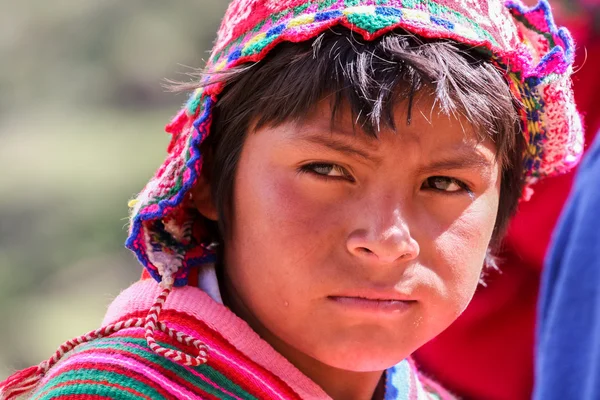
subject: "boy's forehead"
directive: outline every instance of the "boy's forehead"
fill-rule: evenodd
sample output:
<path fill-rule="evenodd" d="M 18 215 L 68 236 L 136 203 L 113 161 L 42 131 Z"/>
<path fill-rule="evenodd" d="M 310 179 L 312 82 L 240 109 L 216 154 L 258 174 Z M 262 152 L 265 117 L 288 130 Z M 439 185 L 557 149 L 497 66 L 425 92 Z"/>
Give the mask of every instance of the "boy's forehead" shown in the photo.
<path fill-rule="evenodd" d="M 353 129 L 351 122 L 331 124 L 331 120 L 323 109 L 311 115 L 308 119 L 291 121 L 270 132 L 280 136 L 275 142 L 270 137 L 267 141 L 272 148 L 295 149 L 292 151 L 316 150 L 318 155 L 324 149 L 353 158 L 368 165 L 396 164 L 401 154 L 401 159 L 412 159 L 415 167 L 423 174 L 437 172 L 441 170 L 478 170 L 482 176 L 491 176 L 500 166 L 496 153 L 496 146 L 490 138 L 483 140 L 474 134 L 464 131 L 457 121 L 452 126 L 447 122 L 452 118 L 445 115 L 435 116 L 432 124 L 421 117 L 419 123 L 409 126 L 404 126 L 395 131 L 387 130 L 380 132 L 376 138 L 357 128 Z"/>
<path fill-rule="evenodd" d="M 409 124 L 408 117 L 409 110 L 407 101 L 402 101 L 395 105 L 393 110 L 394 128 L 382 122 L 373 135 L 362 129 L 356 115 L 353 114 L 347 101 L 343 101 L 334 112 L 332 104 L 325 99 L 321 101 L 309 112 L 305 116 L 294 121 L 285 135 L 291 140 L 305 140 L 317 142 L 323 137 L 327 137 L 333 140 L 358 143 L 368 150 L 377 150 L 381 144 L 381 138 L 391 135 L 401 141 L 421 142 L 433 140 L 435 145 L 442 147 L 452 146 L 457 149 L 463 147 L 474 147 L 483 142 L 490 139 L 479 133 L 477 129 L 460 112 L 453 115 L 442 112 L 437 104 L 433 95 L 423 94 L 415 99 L 410 111 L 412 115 Z"/>

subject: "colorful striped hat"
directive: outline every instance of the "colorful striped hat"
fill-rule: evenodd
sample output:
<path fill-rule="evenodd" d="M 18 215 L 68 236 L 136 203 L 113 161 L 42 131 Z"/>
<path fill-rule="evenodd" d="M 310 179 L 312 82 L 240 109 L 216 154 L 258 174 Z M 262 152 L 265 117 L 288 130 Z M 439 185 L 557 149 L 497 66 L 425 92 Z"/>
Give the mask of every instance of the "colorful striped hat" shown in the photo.
<path fill-rule="evenodd" d="M 488 0 L 234 0 L 228 8 L 207 66 L 209 72 L 220 72 L 247 63 L 257 62 L 279 43 L 309 40 L 333 25 L 342 25 L 370 40 L 398 28 L 428 38 L 443 38 L 478 47 L 491 56 L 491 60 L 503 71 L 508 85 L 515 96 L 523 105 L 521 117 L 526 143 L 524 174 L 529 183 L 538 178 L 566 172 L 577 163 L 583 150 L 583 135 L 580 117 L 574 104 L 570 78 L 574 55 L 574 46 L 568 31 L 555 25 L 547 2 L 542 0 L 533 8 L 525 7 L 520 1 Z M 167 287 L 185 285 L 190 268 L 209 261 L 214 257 L 209 244 L 201 242 L 203 226 L 192 216 L 189 194 L 202 167 L 200 145 L 210 132 L 212 109 L 223 87 L 224 83 L 215 83 L 193 92 L 186 105 L 166 128 L 172 136 L 166 160 L 132 204 L 130 235 L 126 243 L 153 277 Z"/>

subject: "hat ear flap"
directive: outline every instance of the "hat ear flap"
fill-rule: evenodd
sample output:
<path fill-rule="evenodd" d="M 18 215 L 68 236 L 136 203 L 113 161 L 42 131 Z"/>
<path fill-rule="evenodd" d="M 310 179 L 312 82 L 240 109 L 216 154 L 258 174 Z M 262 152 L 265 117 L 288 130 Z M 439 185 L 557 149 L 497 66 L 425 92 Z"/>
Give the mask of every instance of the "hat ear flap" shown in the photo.
<path fill-rule="evenodd" d="M 535 7 L 528 8 L 519 1 L 508 1 L 506 4 L 515 21 L 522 44 L 521 56 L 511 61 L 515 64 L 523 63 L 521 68 L 515 68 L 519 73 L 515 74 L 513 83 L 518 87 L 524 108 L 524 117 L 523 131 L 528 145 L 525 154 L 525 168 L 528 180 L 533 181 L 539 177 L 561 174 L 568 171 L 577 164 L 583 152 L 583 131 L 581 119 L 575 104 L 571 81 L 574 58 L 574 42 L 566 29 L 557 27 L 553 19 L 549 5 L 546 0 L 541 0 Z"/>

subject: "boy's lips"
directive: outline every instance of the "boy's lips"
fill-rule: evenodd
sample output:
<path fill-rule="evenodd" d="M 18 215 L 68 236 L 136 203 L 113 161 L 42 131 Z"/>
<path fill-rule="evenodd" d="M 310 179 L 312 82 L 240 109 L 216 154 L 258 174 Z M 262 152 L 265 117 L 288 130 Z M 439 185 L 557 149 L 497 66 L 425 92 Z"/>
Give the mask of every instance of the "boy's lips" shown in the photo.
<path fill-rule="evenodd" d="M 337 297 L 342 298 L 358 298 L 366 300 L 379 301 L 403 301 L 407 302 L 415 300 L 413 296 L 393 290 L 364 288 L 348 290 L 327 296 L 331 298 Z"/>
<path fill-rule="evenodd" d="M 398 313 L 407 310 L 410 306 L 415 304 L 416 300 L 410 299 L 410 297 L 394 291 L 362 290 L 358 290 L 329 296 L 328 299 L 345 308 L 345 309 L 365 312 L 370 313 Z"/>

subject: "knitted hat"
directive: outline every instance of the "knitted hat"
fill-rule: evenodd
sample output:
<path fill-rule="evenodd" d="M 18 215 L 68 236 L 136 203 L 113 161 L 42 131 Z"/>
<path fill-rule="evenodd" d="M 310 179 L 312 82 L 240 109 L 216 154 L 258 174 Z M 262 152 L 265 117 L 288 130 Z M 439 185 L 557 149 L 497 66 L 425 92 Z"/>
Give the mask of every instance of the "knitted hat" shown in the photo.
<path fill-rule="evenodd" d="M 505 74 L 506 81 L 514 95 L 524 105 L 521 115 L 523 132 L 527 145 L 524 157 L 524 174 L 528 183 L 540 177 L 566 172 L 577 163 L 583 150 L 583 137 L 580 117 L 574 104 L 570 78 L 574 55 L 574 46 L 568 31 L 555 25 L 547 2 L 542 0 L 534 8 L 527 8 L 520 1 L 488 0 L 234 0 L 226 12 L 207 66 L 209 72 L 221 72 L 240 65 L 259 61 L 279 43 L 309 40 L 333 25 L 342 25 L 370 40 L 397 28 L 428 38 L 449 39 L 479 48 L 491 55 L 491 59 Z M 202 167 L 200 145 L 210 132 L 213 105 L 217 102 L 225 83 L 217 82 L 195 91 L 185 106 L 166 128 L 172 136 L 166 160 L 132 204 L 130 235 L 126 243 L 153 277 L 166 287 L 185 285 L 190 268 L 213 259 L 209 243 L 202 243 L 202 226 L 193 215 L 188 192 L 194 185 Z"/>

